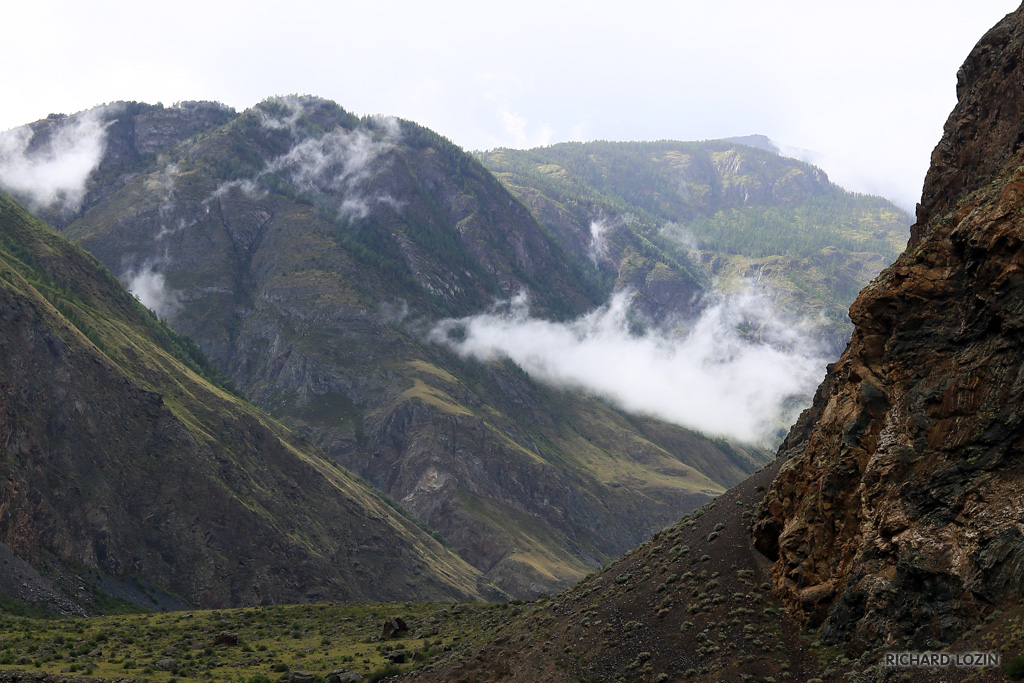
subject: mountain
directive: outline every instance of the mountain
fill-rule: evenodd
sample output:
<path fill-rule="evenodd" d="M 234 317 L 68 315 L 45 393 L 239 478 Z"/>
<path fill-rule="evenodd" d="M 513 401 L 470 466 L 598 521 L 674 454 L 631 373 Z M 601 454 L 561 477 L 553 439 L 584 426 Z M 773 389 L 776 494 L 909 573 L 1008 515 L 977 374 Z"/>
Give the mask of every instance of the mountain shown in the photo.
<path fill-rule="evenodd" d="M 1024 508 L 1021 504 L 1024 385 L 1021 380 L 1021 330 L 1024 325 L 1024 244 L 1019 217 L 1024 201 L 1024 151 L 1021 147 L 1024 5 L 987 32 L 968 57 L 958 75 L 958 100 L 933 155 L 911 240 L 899 259 L 861 292 L 850 311 L 855 328 L 848 348 L 820 385 L 812 405 L 795 424 L 770 466 L 549 602 L 539 602 L 473 655 L 418 674 L 416 680 L 748 680 L 892 680 L 991 681 L 1020 678 L 1024 584 Z M 882 658 L 885 652 L 944 651 L 958 653 L 978 652 L 1002 656 L 1003 669 L 887 667 Z"/>
<path fill-rule="evenodd" d="M 742 144 L 747 146 L 765 150 L 773 153 L 780 154 L 782 150 L 771 139 L 766 136 L 758 134 L 752 134 L 754 135 L 738 136 L 723 139 L 724 141 Z"/>
<path fill-rule="evenodd" d="M 30 216 L 9 197 L 0 194 L 0 552 L 4 566 L 0 587 L 4 595 L 66 613 L 103 610 L 113 596 L 147 607 L 216 606 L 359 599 L 478 599 L 497 595 L 478 572 L 305 441 L 217 384 L 223 380 L 188 338 L 176 334 L 137 301 L 100 263 Z"/>
<path fill-rule="evenodd" d="M 481 159 L 569 250 L 585 248 L 594 226 L 600 226 L 605 246 L 598 265 L 617 288 L 628 286 L 640 293 L 643 308 L 654 317 L 687 314 L 694 304 L 693 289 L 733 289 L 748 280 L 767 287 L 779 309 L 792 317 L 810 319 L 833 357 L 839 357 L 850 332 L 846 310 L 860 289 L 896 257 L 905 244 L 911 217 L 887 200 L 848 192 L 830 182 L 822 170 L 765 148 L 763 135 L 728 140 L 697 142 L 611 142 L 565 143 L 529 150 L 500 149 L 479 154 Z"/>
<path fill-rule="evenodd" d="M 568 252 L 493 175 L 447 140 L 410 122 L 384 118 L 356 118 L 334 103 L 314 98 L 274 98 L 240 114 L 211 103 L 188 103 L 172 108 L 126 103 L 37 122 L 23 131 L 26 157 L 74 137 L 102 141 L 96 167 L 81 188 L 32 205 L 66 235 L 94 254 L 173 328 L 187 334 L 238 390 L 416 516 L 492 583 L 523 598 L 567 586 L 747 476 L 769 457 L 760 447 L 713 439 L 648 417 L 629 415 L 606 400 L 539 383 L 507 359 L 484 362 L 461 355 L 431 334 L 438 321 L 474 314 L 525 292 L 533 312 L 552 320 L 571 320 L 605 302 L 611 286 L 583 252 Z"/>

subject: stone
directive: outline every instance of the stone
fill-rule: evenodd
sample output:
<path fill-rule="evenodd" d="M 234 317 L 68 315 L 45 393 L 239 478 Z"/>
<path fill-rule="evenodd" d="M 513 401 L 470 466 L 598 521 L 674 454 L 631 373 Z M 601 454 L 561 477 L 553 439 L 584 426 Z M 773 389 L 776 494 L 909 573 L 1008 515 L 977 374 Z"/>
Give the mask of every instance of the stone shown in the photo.
<path fill-rule="evenodd" d="M 386 619 L 382 628 L 382 637 L 386 639 L 396 637 L 398 634 L 408 632 L 409 629 L 407 625 L 401 617 L 391 617 Z"/>
<path fill-rule="evenodd" d="M 227 631 L 222 631 L 214 638 L 213 645 L 216 646 L 222 645 L 227 646 L 236 646 L 238 643 L 238 635 Z"/>

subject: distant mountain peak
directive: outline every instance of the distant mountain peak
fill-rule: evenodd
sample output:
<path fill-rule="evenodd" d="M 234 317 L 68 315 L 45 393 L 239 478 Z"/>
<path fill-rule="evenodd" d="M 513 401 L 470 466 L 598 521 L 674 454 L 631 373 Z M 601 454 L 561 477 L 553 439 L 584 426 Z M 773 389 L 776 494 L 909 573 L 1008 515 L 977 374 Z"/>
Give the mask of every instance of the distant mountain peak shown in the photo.
<path fill-rule="evenodd" d="M 724 138 L 725 141 L 741 144 L 779 154 L 781 154 L 780 147 L 767 136 L 759 134 L 754 134 L 750 135 Z"/>

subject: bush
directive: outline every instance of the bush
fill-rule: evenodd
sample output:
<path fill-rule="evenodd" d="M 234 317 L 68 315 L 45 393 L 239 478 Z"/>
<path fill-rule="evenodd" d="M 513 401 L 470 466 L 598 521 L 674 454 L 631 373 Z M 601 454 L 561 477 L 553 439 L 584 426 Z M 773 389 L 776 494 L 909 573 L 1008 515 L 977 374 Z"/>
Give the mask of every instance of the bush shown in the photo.
<path fill-rule="evenodd" d="M 1005 675 L 1012 680 L 1020 680 L 1024 679 L 1024 655 L 1017 655 L 1017 656 L 1010 658 L 1005 667 Z"/>
<path fill-rule="evenodd" d="M 370 673 L 364 679 L 365 683 L 377 683 L 377 682 L 387 678 L 399 675 L 402 671 L 399 666 L 389 664 Z"/>

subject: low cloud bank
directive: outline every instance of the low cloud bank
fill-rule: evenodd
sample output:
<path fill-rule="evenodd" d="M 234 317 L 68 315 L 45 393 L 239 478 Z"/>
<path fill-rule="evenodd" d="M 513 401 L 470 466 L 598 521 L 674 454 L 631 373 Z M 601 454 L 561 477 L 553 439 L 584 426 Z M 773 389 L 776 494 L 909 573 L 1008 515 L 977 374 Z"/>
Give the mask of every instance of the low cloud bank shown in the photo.
<path fill-rule="evenodd" d="M 778 430 L 788 427 L 808 402 L 825 371 L 826 358 L 820 346 L 809 339 L 804 326 L 774 316 L 767 294 L 747 285 L 742 291 L 709 295 L 710 303 L 696 319 L 638 334 L 630 331 L 630 292 L 618 293 L 608 305 L 566 324 L 531 318 L 524 294 L 482 315 L 441 321 L 430 333 L 431 340 L 447 345 L 461 355 L 485 361 L 509 357 L 534 378 L 554 386 L 580 389 L 604 397 L 627 411 L 651 415 L 708 435 L 774 446 Z"/>
<path fill-rule="evenodd" d="M 588 251 L 589 259 L 596 265 L 607 257 L 607 242 L 606 237 L 609 227 L 603 219 L 599 219 L 590 222 L 590 230 L 591 240 Z"/>
<path fill-rule="evenodd" d="M 0 185 L 27 199 L 34 209 L 58 207 L 68 211 L 77 211 L 84 197 L 88 177 L 101 161 L 105 148 L 105 125 L 102 120 L 103 108 L 98 108 L 65 118 L 50 126 L 49 138 L 41 142 L 34 142 L 35 133 L 29 125 L 0 133 Z"/>

